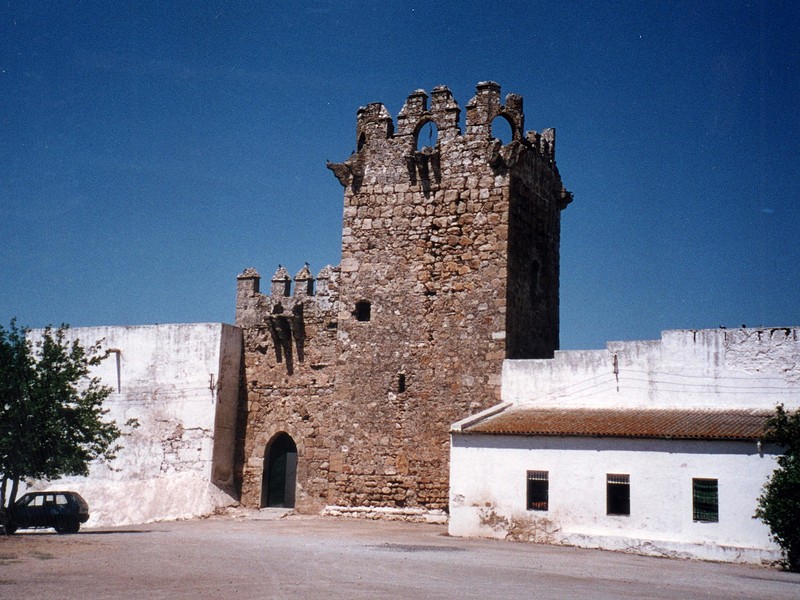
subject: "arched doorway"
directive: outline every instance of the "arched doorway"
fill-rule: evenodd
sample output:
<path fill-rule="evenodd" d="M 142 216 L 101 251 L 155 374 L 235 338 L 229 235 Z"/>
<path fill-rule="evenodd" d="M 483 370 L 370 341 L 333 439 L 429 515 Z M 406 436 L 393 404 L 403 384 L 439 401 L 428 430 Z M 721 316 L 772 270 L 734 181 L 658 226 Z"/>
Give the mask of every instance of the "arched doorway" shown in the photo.
<path fill-rule="evenodd" d="M 295 496 L 297 461 L 297 447 L 292 438 L 286 432 L 280 432 L 267 444 L 264 455 L 264 470 L 262 478 L 262 484 L 261 507 L 278 507 L 293 508 L 295 503 Z"/>

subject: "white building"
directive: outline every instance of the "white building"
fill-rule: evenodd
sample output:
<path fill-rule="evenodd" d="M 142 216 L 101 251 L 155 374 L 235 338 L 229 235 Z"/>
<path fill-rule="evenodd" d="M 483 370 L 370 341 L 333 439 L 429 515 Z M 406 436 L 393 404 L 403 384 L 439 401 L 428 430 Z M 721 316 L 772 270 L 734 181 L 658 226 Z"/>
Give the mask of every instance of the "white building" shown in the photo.
<path fill-rule="evenodd" d="M 770 539 L 767 526 L 752 517 L 763 485 L 775 468 L 778 449 L 762 442 L 765 420 L 781 402 L 788 409 L 800 409 L 800 328 L 665 331 L 660 341 L 608 343 L 606 350 L 558 352 L 552 360 L 507 360 L 504 366 L 501 405 L 454 424 L 451 431 L 450 535 L 481 536 L 631 551 L 647 554 L 747 562 L 775 561 L 781 552 Z"/>
<path fill-rule="evenodd" d="M 218 323 L 71 328 L 67 335 L 88 347 L 100 339 L 110 354 L 93 372 L 114 390 L 103 405 L 110 411 L 105 418 L 115 420 L 120 427 L 129 419 L 136 419 L 140 426 L 121 439 L 122 448 L 111 465 L 94 464 L 88 477 L 71 477 L 48 482 L 35 482 L 33 489 L 67 489 L 77 491 L 88 501 L 91 517 L 88 526 L 129 524 L 198 516 L 235 503 L 234 457 L 242 341 L 238 327 Z M 33 331 L 31 337 L 35 341 L 42 332 Z"/>

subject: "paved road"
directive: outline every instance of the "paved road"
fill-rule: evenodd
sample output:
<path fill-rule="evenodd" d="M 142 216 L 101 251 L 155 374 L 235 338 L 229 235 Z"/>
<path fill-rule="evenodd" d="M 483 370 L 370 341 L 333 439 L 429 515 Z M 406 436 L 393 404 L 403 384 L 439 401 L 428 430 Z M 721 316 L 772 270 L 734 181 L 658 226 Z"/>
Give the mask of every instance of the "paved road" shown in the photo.
<path fill-rule="evenodd" d="M 219 517 L 210 519 L 158 524 L 120 529 L 86 530 L 79 534 L 62 536 L 43 532 L 20 533 L 9 538 L 0 538 L 0 598 L 48 600 L 221 598 L 240 600 L 267 598 L 495 598 L 688 599 L 765 598 L 771 600 L 800 599 L 800 575 L 757 567 L 643 557 L 618 553 L 484 540 L 469 540 L 446 537 L 444 526 L 300 517 L 271 520 Z"/>

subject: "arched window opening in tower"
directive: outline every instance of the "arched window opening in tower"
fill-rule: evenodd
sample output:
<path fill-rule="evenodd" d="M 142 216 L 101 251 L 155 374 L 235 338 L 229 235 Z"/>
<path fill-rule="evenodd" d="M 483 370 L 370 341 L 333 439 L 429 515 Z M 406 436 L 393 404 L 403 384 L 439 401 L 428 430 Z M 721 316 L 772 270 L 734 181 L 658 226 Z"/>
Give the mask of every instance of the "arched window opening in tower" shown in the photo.
<path fill-rule="evenodd" d="M 493 119 L 491 126 L 491 137 L 500 141 L 504 146 L 513 140 L 513 128 L 510 122 L 502 114 Z"/>
<path fill-rule="evenodd" d="M 428 121 L 422 125 L 417 134 L 416 139 L 416 151 L 422 151 L 425 147 L 434 148 L 438 141 L 438 129 L 436 125 L 433 121 Z"/>

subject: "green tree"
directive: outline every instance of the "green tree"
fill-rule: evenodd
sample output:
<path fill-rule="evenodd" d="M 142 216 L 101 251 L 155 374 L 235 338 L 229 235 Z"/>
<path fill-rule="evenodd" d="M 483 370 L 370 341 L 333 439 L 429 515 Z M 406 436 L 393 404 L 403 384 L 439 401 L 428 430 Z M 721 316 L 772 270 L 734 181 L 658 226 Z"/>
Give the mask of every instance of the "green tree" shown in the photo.
<path fill-rule="evenodd" d="M 91 368 L 101 362 L 108 353 L 101 353 L 99 342 L 85 348 L 78 340 L 70 342 L 66 339 L 67 325 L 54 330 L 48 326 L 34 346 L 27 336 L 28 330 L 21 328 L 12 320 L 8 330 L 0 326 L 0 475 L 0 509 L 12 504 L 16 498 L 20 481 L 27 479 L 53 480 L 63 476 L 88 475 L 90 463 L 95 460 L 111 461 L 120 447 L 114 443 L 122 433 L 114 421 L 104 421 L 107 411 L 101 406 L 112 390 L 90 374 Z"/>
<path fill-rule="evenodd" d="M 794 571 L 800 571 L 800 410 L 788 414 L 781 404 L 767 422 L 766 441 L 775 443 L 783 448 L 784 453 L 777 458 L 778 466 L 764 487 L 762 495 L 758 498 L 758 506 L 755 515 L 769 526 L 773 538 L 784 551 L 786 567 Z"/>

